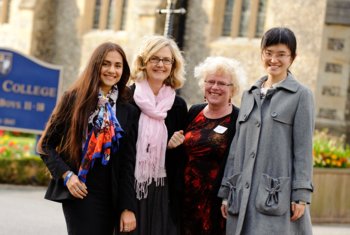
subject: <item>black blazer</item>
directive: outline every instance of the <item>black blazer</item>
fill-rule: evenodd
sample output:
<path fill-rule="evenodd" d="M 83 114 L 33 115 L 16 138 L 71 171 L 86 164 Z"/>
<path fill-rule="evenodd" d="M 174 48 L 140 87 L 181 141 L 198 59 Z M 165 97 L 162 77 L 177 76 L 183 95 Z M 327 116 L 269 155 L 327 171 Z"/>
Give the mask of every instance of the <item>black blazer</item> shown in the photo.
<path fill-rule="evenodd" d="M 166 150 L 165 165 L 168 183 L 169 195 L 170 213 L 175 223 L 181 222 L 180 221 L 182 202 L 182 198 L 181 194 L 183 191 L 183 167 L 185 160 L 185 154 L 184 149 L 182 144 L 176 148 Z M 185 131 L 187 116 L 187 105 L 184 99 L 176 95 L 173 106 L 171 108 L 167 113 L 167 117 L 165 119 L 165 124 L 167 128 L 168 134 L 168 141 L 169 141 L 174 132 L 181 130 Z M 135 83 L 131 87 L 132 93 L 134 93 L 135 87 Z M 140 110 L 134 101 L 131 102 Z"/>
<path fill-rule="evenodd" d="M 127 209 L 136 212 L 136 197 L 134 187 L 134 173 L 136 154 L 136 145 L 138 124 L 139 112 L 134 106 L 128 103 L 121 103 L 117 101 L 116 108 L 116 116 L 121 126 L 125 132 L 125 135 L 121 138 L 119 151 L 113 156 L 111 156 L 110 162 L 112 169 L 112 190 L 113 204 L 116 209 L 120 211 Z M 43 149 L 47 155 L 41 155 L 42 160 L 44 161 L 50 172 L 52 177 L 45 195 L 46 199 L 58 202 L 66 200 L 74 199 L 74 198 L 63 184 L 62 174 L 68 170 L 71 170 L 77 174 L 78 170 L 74 165 L 69 162 L 65 154 L 58 154 L 56 150 L 57 146 L 59 146 L 61 141 L 65 141 L 65 137 L 70 124 L 66 123 L 57 123 L 56 128 L 50 136 L 45 136 L 43 143 L 45 143 L 48 139 L 47 145 L 43 144 Z M 67 95 L 62 99 L 66 99 L 64 103 L 67 109 L 71 109 L 71 105 L 74 100 L 67 100 Z"/>

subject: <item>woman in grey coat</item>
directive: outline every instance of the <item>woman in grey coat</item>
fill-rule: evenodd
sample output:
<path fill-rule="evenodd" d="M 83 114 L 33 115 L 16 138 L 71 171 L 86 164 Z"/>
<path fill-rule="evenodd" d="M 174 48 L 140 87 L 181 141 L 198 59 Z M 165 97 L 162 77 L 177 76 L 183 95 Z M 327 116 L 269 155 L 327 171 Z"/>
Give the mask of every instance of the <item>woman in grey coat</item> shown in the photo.
<path fill-rule="evenodd" d="M 227 219 L 226 234 L 262 235 L 279 234 L 312 234 L 312 229 L 309 208 L 313 189 L 312 180 L 312 139 L 314 127 L 314 106 L 312 92 L 295 80 L 289 69 L 296 56 L 296 39 L 293 32 L 286 28 L 272 28 L 265 33 L 261 41 L 262 62 L 267 74 L 256 82 L 250 89 L 244 92 L 237 124 L 236 134 L 232 143 L 221 187 L 218 196 L 223 198 L 222 213 Z"/>

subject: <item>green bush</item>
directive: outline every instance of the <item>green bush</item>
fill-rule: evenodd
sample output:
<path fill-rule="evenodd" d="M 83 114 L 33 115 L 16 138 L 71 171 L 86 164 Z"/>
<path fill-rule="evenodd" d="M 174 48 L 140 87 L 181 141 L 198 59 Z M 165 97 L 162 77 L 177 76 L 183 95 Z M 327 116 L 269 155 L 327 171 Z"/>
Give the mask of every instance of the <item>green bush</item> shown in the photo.
<path fill-rule="evenodd" d="M 21 184 L 25 185 L 29 184 L 34 185 L 47 185 L 50 177 L 45 165 L 39 156 L 35 155 L 34 151 L 35 145 L 35 135 L 31 134 L 25 134 L 14 132 L 0 131 L 0 183 L 15 184 Z"/>
<path fill-rule="evenodd" d="M 31 156 L 31 157 L 12 159 L 0 158 L 0 183 L 12 184 L 27 185 L 47 185 L 49 181 L 50 177 L 46 167 L 42 160 L 37 156 Z"/>

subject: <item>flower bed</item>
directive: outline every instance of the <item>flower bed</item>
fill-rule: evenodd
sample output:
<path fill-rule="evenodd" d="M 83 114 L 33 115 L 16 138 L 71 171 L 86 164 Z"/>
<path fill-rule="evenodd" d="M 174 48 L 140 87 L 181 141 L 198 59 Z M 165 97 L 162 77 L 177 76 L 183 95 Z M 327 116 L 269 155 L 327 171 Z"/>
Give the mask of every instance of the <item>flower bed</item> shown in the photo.
<path fill-rule="evenodd" d="M 314 167 L 321 168 L 350 168 L 350 149 L 349 145 L 345 143 L 345 136 L 338 137 L 332 135 L 326 130 L 320 131 L 316 130 L 314 135 L 313 146 Z"/>
<path fill-rule="evenodd" d="M 36 142 L 35 135 L 18 133 L 0 130 L 0 183 L 27 184 L 33 184 L 46 185 L 49 179 L 49 175 L 45 166 L 38 155 L 34 152 Z M 350 147 L 345 144 L 344 137 L 331 136 L 327 130 L 322 131 L 315 131 L 313 153 L 314 166 L 316 169 L 321 168 L 350 168 Z M 316 188 L 320 186 L 315 184 Z"/>
<path fill-rule="evenodd" d="M 36 155 L 34 150 L 36 141 L 34 135 L 30 134 L 23 134 L 11 132 L 4 131 L 0 131 L 0 183 L 16 184 L 20 184 L 43 185 L 47 185 L 49 179 L 49 175 L 44 164 L 40 158 L 40 157 Z"/>
<path fill-rule="evenodd" d="M 314 167 L 313 180 L 315 188 L 312 199 L 311 208 L 311 215 L 314 223 L 350 223 L 350 196 L 350 147 L 345 142 L 345 136 L 337 137 L 330 134 L 326 129 L 322 131 L 315 131 L 313 146 Z"/>
<path fill-rule="evenodd" d="M 16 159 L 28 157 L 35 155 L 34 151 L 35 145 L 35 136 L 31 134 L 22 134 L 14 132 L 0 131 L 0 158 L 3 159 Z"/>

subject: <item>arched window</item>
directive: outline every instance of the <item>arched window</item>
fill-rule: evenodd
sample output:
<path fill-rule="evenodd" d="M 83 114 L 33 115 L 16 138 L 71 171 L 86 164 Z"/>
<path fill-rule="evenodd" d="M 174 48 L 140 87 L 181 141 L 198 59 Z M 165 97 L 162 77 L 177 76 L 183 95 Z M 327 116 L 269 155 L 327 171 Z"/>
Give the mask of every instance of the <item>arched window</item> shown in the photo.
<path fill-rule="evenodd" d="M 263 34 L 265 21 L 266 4 L 267 0 L 226 0 L 224 12 L 223 17 L 223 25 L 221 34 L 222 36 L 239 37 L 245 37 L 250 38 L 259 37 Z"/>

